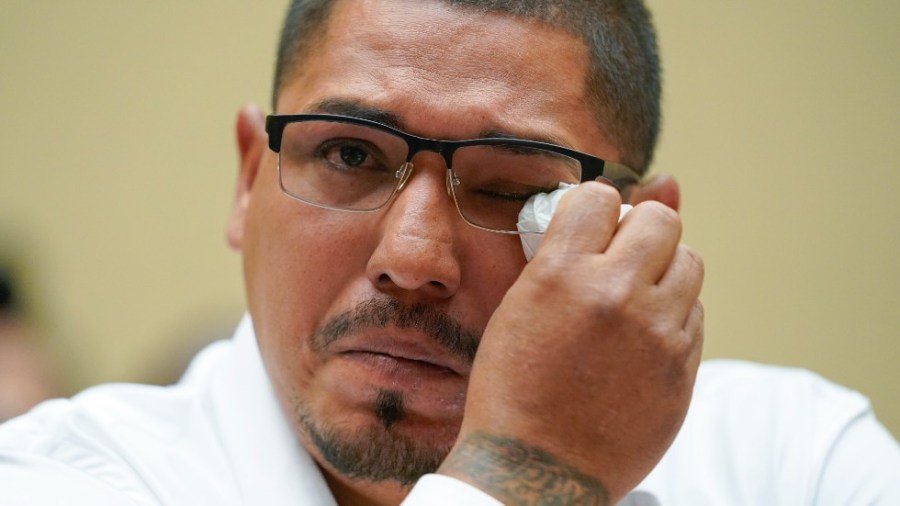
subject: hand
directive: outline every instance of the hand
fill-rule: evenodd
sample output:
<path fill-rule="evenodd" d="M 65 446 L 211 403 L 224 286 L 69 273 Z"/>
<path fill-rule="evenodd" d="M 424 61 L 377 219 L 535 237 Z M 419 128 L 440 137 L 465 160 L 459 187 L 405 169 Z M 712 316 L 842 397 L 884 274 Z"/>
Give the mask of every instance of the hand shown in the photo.
<path fill-rule="evenodd" d="M 651 471 L 674 439 L 687 411 L 701 353 L 704 315 L 698 299 L 703 277 L 703 263 L 697 254 L 680 243 L 681 223 L 676 212 L 658 202 L 641 202 L 617 225 L 620 197 L 611 187 L 588 182 L 565 195 L 535 257 L 508 292 L 486 328 L 471 375 L 464 418 L 457 444 L 439 471 L 467 481 L 506 502 L 530 504 L 544 495 L 570 502 L 605 504 L 617 501 Z"/>

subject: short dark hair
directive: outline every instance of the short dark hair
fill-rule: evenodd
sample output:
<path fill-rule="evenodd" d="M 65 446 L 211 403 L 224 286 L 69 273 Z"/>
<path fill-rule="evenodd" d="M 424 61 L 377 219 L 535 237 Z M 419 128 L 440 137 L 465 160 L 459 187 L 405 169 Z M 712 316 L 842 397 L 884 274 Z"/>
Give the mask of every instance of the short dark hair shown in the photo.
<path fill-rule="evenodd" d="M 599 123 L 623 153 L 622 161 L 644 174 L 651 161 L 659 131 L 661 82 L 659 61 L 655 33 L 649 12 L 641 0 L 441 0 L 447 3 L 487 11 L 499 12 L 539 20 L 564 29 L 581 37 L 591 52 L 586 87 L 588 98 Z M 290 70 L 314 47 L 324 29 L 332 6 L 338 2 L 331 0 L 293 0 L 288 8 L 280 41 L 274 79 L 273 105 Z"/>

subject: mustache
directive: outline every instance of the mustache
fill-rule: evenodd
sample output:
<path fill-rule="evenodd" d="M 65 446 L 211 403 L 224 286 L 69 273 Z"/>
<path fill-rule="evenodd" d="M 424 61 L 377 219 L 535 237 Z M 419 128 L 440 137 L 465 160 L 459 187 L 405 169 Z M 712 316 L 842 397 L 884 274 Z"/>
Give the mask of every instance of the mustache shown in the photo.
<path fill-rule="evenodd" d="M 382 328 L 392 325 L 402 329 L 412 329 L 428 336 L 452 354 L 471 363 L 474 359 L 483 331 L 465 326 L 446 313 L 424 303 L 406 304 L 393 297 L 378 297 L 359 303 L 353 308 L 331 318 L 311 335 L 310 341 L 314 350 L 321 351 L 333 343 L 362 329 L 375 327 Z"/>

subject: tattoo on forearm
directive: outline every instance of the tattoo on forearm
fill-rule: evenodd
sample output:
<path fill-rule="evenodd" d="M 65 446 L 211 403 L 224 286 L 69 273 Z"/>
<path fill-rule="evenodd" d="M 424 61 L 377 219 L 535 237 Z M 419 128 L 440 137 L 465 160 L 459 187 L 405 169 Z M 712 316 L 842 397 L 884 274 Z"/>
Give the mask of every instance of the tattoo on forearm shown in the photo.
<path fill-rule="evenodd" d="M 481 488 L 509 505 L 608 505 L 609 501 L 607 490 L 601 482 L 561 462 L 543 449 L 529 445 L 518 439 L 493 436 L 482 433 L 476 433 L 467 437 L 459 448 L 442 464 L 442 469 L 453 475 L 464 476 Z"/>

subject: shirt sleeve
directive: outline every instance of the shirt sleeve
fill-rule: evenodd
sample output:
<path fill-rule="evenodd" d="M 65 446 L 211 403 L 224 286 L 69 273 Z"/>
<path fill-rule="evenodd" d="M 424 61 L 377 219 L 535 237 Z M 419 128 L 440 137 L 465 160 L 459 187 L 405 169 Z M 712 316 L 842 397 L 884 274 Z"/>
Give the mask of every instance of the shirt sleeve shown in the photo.
<path fill-rule="evenodd" d="M 427 474 L 418 481 L 411 492 L 403 502 L 401 506 L 504 506 L 501 502 L 484 492 L 467 483 L 445 475 L 433 474 Z"/>

